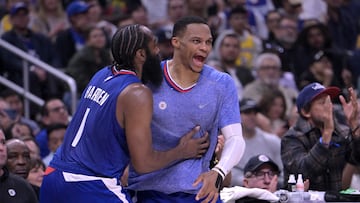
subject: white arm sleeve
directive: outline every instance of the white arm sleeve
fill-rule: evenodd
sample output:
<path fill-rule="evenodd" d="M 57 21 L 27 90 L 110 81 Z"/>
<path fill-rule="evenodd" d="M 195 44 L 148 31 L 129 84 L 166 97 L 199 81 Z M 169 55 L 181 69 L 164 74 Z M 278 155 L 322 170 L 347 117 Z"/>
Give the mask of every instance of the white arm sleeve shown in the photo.
<path fill-rule="evenodd" d="M 228 125 L 221 129 L 221 133 L 222 133 L 225 139 L 225 141 L 222 153 L 219 162 L 215 167 L 216 167 L 222 170 L 225 174 L 225 175 L 229 173 L 232 168 L 239 162 L 243 155 L 245 150 L 245 142 L 243 138 L 242 131 L 242 127 L 240 123 L 235 123 L 237 124 Z"/>

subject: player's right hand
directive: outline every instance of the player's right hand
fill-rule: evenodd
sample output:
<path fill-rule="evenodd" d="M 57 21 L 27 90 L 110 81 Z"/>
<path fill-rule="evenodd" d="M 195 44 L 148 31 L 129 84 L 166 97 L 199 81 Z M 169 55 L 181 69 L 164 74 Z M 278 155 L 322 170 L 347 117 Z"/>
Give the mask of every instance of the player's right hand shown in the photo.
<path fill-rule="evenodd" d="M 205 132 L 205 133 L 202 137 L 198 138 L 193 138 L 194 135 L 200 130 L 200 126 L 196 126 L 189 132 L 184 136 L 181 139 L 178 146 L 179 147 L 179 151 L 182 155 L 184 159 L 195 158 L 201 158 L 206 152 L 209 146 L 210 142 L 208 132 Z"/>

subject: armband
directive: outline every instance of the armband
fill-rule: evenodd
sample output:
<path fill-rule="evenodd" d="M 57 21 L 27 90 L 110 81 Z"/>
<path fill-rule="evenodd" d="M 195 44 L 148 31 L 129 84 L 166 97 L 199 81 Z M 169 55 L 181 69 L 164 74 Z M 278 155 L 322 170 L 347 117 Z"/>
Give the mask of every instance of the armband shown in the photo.
<path fill-rule="evenodd" d="M 216 180 L 215 186 L 218 190 L 218 192 L 220 192 L 223 181 L 223 179 L 221 175 L 219 173 Z"/>

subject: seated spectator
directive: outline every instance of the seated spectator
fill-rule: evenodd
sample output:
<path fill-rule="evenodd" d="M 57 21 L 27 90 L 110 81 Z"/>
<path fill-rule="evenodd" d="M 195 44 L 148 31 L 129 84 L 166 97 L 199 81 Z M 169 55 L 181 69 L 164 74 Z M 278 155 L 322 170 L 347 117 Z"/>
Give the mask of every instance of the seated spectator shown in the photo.
<path fill-rule="evenodd" d="M 278 180 L 278 176 L 280 172 L 279 168 L 276 163 L 267 156 L 262 154 L 250 158 L 248 162 L 246 164 L 244 168 L 244 187 L 251 188 L 258 188 L 265 189 L 271 192 L 275 192 L 277 189 Z"/>
<path fill-rule="evenodd" d="M 4 99 L 0 98 L 0 128 L 3 129 L 4 132 L 7 140 L 11 138 L 10 131 L 11 127 L 17 120 L 17 115 L 15 111 L 10 109 L 10 107 L 9 105 Z"/>
<path fill-rule="evenodd" d="M 286 103 L 286 115 L 288 116 L 292 109 L 293 105 L 293 101 L 297 96 L 298 92 L 292 88 L 286 87 L 280 84 L 280 80 L 282 73 L 281 68 L 282 64 L 278 55 L 271 53 L 261 53 L 256 59 L 254 68 L 256 72 L 256 79 L 252 82 L 245 86 L 243 93 L 244 98 L 249 98 L 253 99 L 258 103 L 261 99 L 264 93 L 268 92 L 276 88 L 282 92 L 285 97 Z"/>
<path fill-rule="evenodd" d="M 13 26 L 12 30 L 4 33 L 1 37 L 2 39 L 29 54 L 29 55 L 55 67 L 58 67 L 58 59 L 53 46 L 49 38 L 39 33 L 37 33 L 29 29 L 28 26 L 30 19 L 30 11 L 27 5 L 22 2 L 18 2 L 12 7 L 10 14 L 10 18 Z M 30 63 L 28 69 L 29 89 L 31 93 L 41 98 L 45 98 L 56 95 L 58 96 L 62 96 L 62 83 L 49 74 L 42 68 Z M 24 66 L 22 58 L 7 50 L 1 50 L 1 56 L 3 59 L 4 70 L 7 75 L 7 79 L 12 81 L 21 86 L 25 85 L 23 77 L 24 75 Z"/>
<path fill-rule="evenodd" d="M 30 126 L 33 134 L 32 133 L 33 136 L 37 134 L 40 130 L 40 128 L 37 122 L 29 118 L 26 118 L 24 115 L 24 107 L 23 100 L 20 95 L 16 92 L 10 89 L 7 89 L 1 92 L 1 97 L 9 104 L 10 108 L 16 111 L 17 115 L 19 115 L 20 119 L 19 121 L 26 124 Z M 35 114 L 38 112 L 30 112 L 30 116 L 31 114 Z"/>
<path fill-rule="evenodd" d="M 92 77 L 98 70 L 106 66 L 111 64 L 111 60 L 110 51 L 106 47 L 106 38 L 104 30 L 102 28 L 91 26 L 84 32 L 85 40 L 86 40 L 84 48 L 75 53 L 72 57 L 65 71 L 74 78 L 76 82 L 77 86 L 77 93 L 81 94 Z"/>
<path fill-rule="evenodd" d="M 327 60 L 332 64 L 333 80 L 328 82 L 332 82 L 331 86 L 345 87 L 346 81 L 342 74 L 343 71 L 349 71 L 346 66 L 348 58 L 348 52 L 337 47 L 336 47 L 330 34 L 328 28 L 326 24 L 317 23 L 304 28 L 299 34 L 298 39 L 296 43 L 296 53 L 293 73 L 294 73 L 297 85 L 300 90 L 306 85 L 300 83 L 304 73 L 308 73 L 310 68 L 313 64 L 316 61 L 320 60 L 320 55 L 324 55 L 327 56 Z M 324 84 L 322 85 L 329 86 L 328 84 Z"/>
<path fill-rule="evenodd" d="M 40 158 L 31 158 L 30 161 L 30 169 L 29 174 L 27 178 L 27 180 L 29 183 L 38 187 L 41 187 L 42 182 L 45 171 L 45 165 Z"/>
<path fill-rule="evenodd" d="M 58 35 L 55 41 L 55 46 L 58 54 L 60 58 L 60 68 L 66 68 L 70 60 L 75 53 L 80 50 L 85 46 L 85 40 L 84 33 L 90 25 L 90 21 L 87 16 L 87 13 L 90 7 L 89 5 L 82 1 L 73 1 L 66 7 L 66 11 L 70 24 L 69 28 L 58 33 Z"/>
<path fill-rule="evenodd" d="M 266 14 L 265 19 L 268 32 L 267 36 L 266 36 L 265 40 L 272 41 L 274 41 L 275 40 L 274 31 L 279 28 L 279 24 L 281 17 L 280 13 L 276 10 L 271 10 L 273 11 L 270 11 Z"/>
<path fill-rule="evenodd" d="M 160 50 L 159 54 L 162 60 L 172 59 L 174 49 L 171 43 L 172 33 L 172 29 L 160 28 L 159 29 L 155 30 L 155 36 L 157 37 L 159 49 Z"/>
<path fill-rule="evenodd" d="M 248 24 L 248 11 L 244 7 L 239 6 L 232 8 L 228 17 L 229 21 L 230 29 L 237 33 L 240 40 L 240 44 L 241 50 L 240 54 L 236 63 L 239 66 L 244 66 L 249 68 L 253 68 L 255 58 L 262 52 L 262 43 L 261 39 L 251 33 L 247 30 Z"/>
<path fill-rule="evenodd" d="M 26 136 L 21 139 L 28 147 L 30 151 L 30 155 L 31 159 L 40 158 L 40 150 L 39 146 L 36 141 L 34 137 L 32 136 Z"/>
<path fill-rule="evenodd" d="M 276 135 L 268 133 L 262 130 L 258 126 L 257 117 L 258 107 L 255 101 L 251 99 L 243 99 L 240 103 L 240 110 L 242 121 L 243 131 L 243 135 L 246 145 L 245 151 L 243 156 L 237 165 L 231 170 L 232 174 L 231 185 L 234 186 L 243 186 L 244 167 L 250 158 L 260 153 L 272 158 L 272 160 L 275 160 L 281 171 L 282 167 L 280 148 L 280 139 Z M 282 185 L 283 175 L 279 173 L 279 187 L 283 186 Z"/>
<path fill-rule="evenodd" d="M 0 191 L 0 202 L 7 203 L 38 203 L 36 195 L 33 189 L 29 183 L 21 177 L 14 174 L 10 173 L 6 166 L 7 160 L 7 148 L 5 144 L 5 136 L 3 132 L 0 127 L 0 186 L 1 184 Z"/>
<path fill-rule="evenodd" d="M 30 169 L 30 151 L 26 144 L 22 141 L 18 139 L 11 139 L 6 142 L 7 152 L 7 161 L 6 165 L 9 170 L 9 172 L 19 176 L 26 180 L 28 176 Z M 38 197 L 39 197 L 40 189 L 38 186 L 33 185 L 30 183 L 37 196 Z"/>
<path fill-rule="evenodd" d="M 99 3 L 99 1 L 97 0 L 85 0 L 86 3 L 90 5 L 90 7 L 87 14 L 88 14 L 88 18 L 90 19 L 90 23 L 93 27 L 94 26 L 101 28 L 105 31 L 106 35 L 106 37 L 109 41 L 111 39 L 117 30 L 117 27 L 112 23 L 108 21 L 103 18 L 103 9 Z"/>
<path fill-rule="evenodd" d="M 333 68 L 333 63 L 330 59 L 331 57 L 332 56 L 327 53 L 323 51 L 319 51 L 313 55 L 313 58 L 308 69 L 309 70 L 302 70 L 304 71 L 300 74 L 299 81 L 299 88 L 302 88 L 301 89 L 307 85 L 314 82 L 318 82 L 326 87 L 331 86 L 339 86 L 340 84 L 335 75 L 335 72 Z"/>
<path fill-rule="evenodd" d="M 349 99 L 346 100 L 344 96 L 340 95 L 341 91 L 338 87 L 325 87 L 318 83 L 311 83 L 302 89 L 296 101 L 298 111 L 300 116 L 294 126 L 287 131 L 281 141 L 281 152 L 284 168 L 285 178 L 291 174 L 303 174 L 303 178 L 311 180 L 310 189 L 321 191 L 333 191 L 337 192 L 342 190 L 342 176 L 344 168 L 347 163 L 360 167 L 360 134 L 359 111 L 356 93 L 351 87 L 348 90 Z M 334 114 L 334 105 L 331 99 L 340 99 L 347 126 L 340 125 Z"/>
<path fill-rule="evenodd" d="M 257 114 L 258 122 L 260 128 L 265 131 L 277 135 L 280 139 L 284 133 L 288 130 L 289 126 L 287 121 L 286 110 L 286 101 L 284 96 L 282 92 L 278 89 L 274 88 L 274 89 L 264 93 L 258 105 L 259 109 L 259 113 Z"/>
<path fill-rule="evenodd" d="M 219 70 L 230 74 L 234 81 L 237 89 L 239 100 L 243 99 L 243 88 L 248 84 L 254 80 L 254 78 L 250 69 L 246 67 L 237 65 L 236 62 L 241 52 L 240 40 L 237 34 L 233 30 L 229 30 L 221 33 L 218 37 L 215 42 L 213 51 L 210 53 L 213 55 L 209 62 L 217 61 L 219 64 L 214 67 Z"/>
<path fill-rule="evenodd" d="M 53 124 L 49 126 L 48 125 L 47 129 L 48 147 L 50 151 L 50 152 L 47 156 L 43 158 L 43 163 L 44 161 L 45 166 L 48 166 L 54 155 L 58 147 L 62 144 L 67 126 L 68 125 L 60 124 Z"/>
<path fill-rule="evenodd" d="M 16 3 L 22 2 L 29 6 L 30 2 L 29 0 L 8 0 L 0 2 L 0 6 L 3 7 L 0 9 L 5 11 L 4 15 L 1 15 L 0 24 L 0 36 L 4 33 L 11 30 L 13 27 L 10 17 L 10 14 L 13 7 Z M 4 5 L 1 4 L 4 3 Z"/>
<path fill-rule="evenodd" d="M 15 122 L 11 127 L 9 133 L 10 131 L 10 137 L 13 138 L 21 139 L 25 137 L 29 136 L 33 137 L 32 131 L 29 125 L 26 124 L 21 122 Z"/>
<path fill-rule="evenodd" d="M 35 138 L 40 148 L 40 154 L 42 158 L 46 157 L 50 152 L 48 145 L 47 130 L 47 126 L 54 124 L 60 123 L 66 125 L 69 123 L 69 114 L 67 109 L 63 101 L 57 98 L 52 98 L 50 99 L 45 101 L 41 111 L 43 128 L 40 132 L 41 133 L 37 134 Z"/>
<path fill-rule="evenodd" d="M 29 27 L 34 31 L 41 33 L 46 36 L 50 38 L 52 42 L 54 42 L 59 32 L 60 32 L 70 27 L 70 24 L 66 14 L 63 8 L 61 0 L 38 0 L 37 3 L 37 9 L 32 20 L 31 19 Z"/>
<path fill-rule="evenodd" d="M 293 73 L 294 68 L 295 64 L 294 59 L 296 55 L 296 48 L 295 44 L 298 37 L 298 33 L 297 20 L 288 16 L 282 16 L 279 21 L 277 28 L 273 29 L 274 38 L 267 40 L 263 42 L 263 47 L 264 51 L 269 52 L 277 53 L 279 56 L 282 64 L 281 69 L 284 72 L 289 72 Z"/>
<path fill-rule="evenodd" d="M 250 158 L 246 164 L 244 168 L 244 175 L 243 184 L 245 188 L 254 189 L 259 189 L 252 191 L 249 195 L 236 200 L 235 203 L 262 203 L 264 202 L 269 203 L 275 201 L 271 201 L 276 195 L 272 194 L 278 190 L 278 177 L 280 173 L 279 167 L 272 159 L 267 156 L 263 154 L 259 154 Z M 304 185 L 305 191 L 307 191 L 309 184 L 309 180 L 305 180 Z"/>

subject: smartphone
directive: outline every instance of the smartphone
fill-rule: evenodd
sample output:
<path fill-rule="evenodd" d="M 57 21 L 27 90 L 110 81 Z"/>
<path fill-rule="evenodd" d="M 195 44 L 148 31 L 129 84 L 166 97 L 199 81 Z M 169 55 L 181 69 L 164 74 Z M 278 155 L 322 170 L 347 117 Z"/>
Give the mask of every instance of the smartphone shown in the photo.
<path fill-rule="evenodd" d="M 17 114 L 16 110 L 12 109 L 3 109 L 9 117 L 11 120 L 15 120 L 17 118 Z"/>

